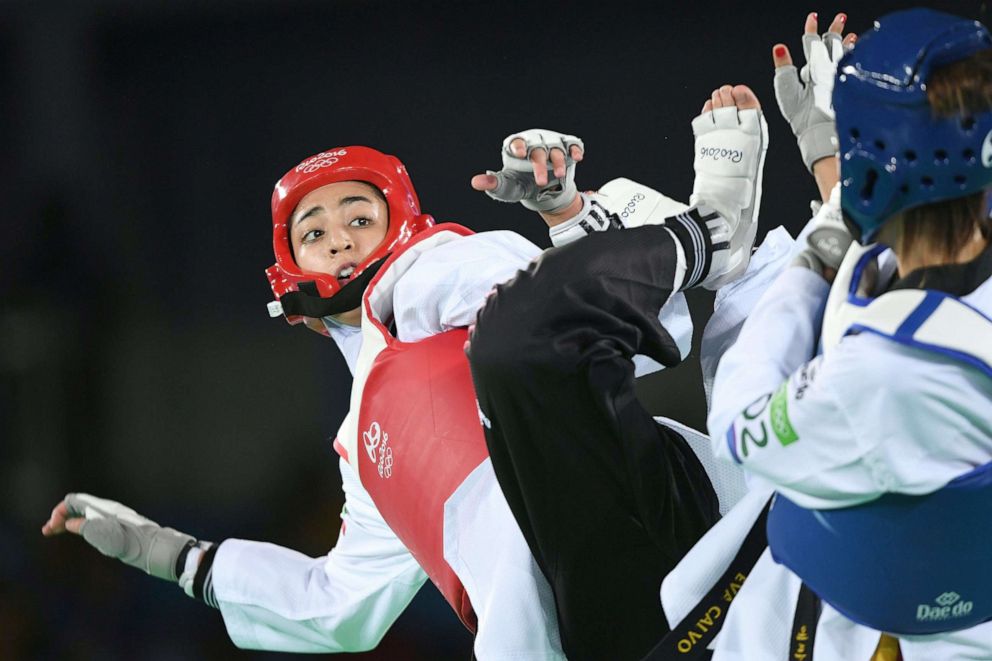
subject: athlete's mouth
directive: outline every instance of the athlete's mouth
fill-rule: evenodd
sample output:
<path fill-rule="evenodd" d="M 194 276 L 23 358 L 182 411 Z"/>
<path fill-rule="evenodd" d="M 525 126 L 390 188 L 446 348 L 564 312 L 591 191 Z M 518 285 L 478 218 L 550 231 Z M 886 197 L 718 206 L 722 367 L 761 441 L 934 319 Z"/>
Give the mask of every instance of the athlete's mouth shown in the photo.
<path fill-rule="evenodd" d="M 357 264 L 351 263 L 343 266 L 338 272 L 336 276 L 340 283 L 344 283 L 350 280 L 355 271 Z"/>

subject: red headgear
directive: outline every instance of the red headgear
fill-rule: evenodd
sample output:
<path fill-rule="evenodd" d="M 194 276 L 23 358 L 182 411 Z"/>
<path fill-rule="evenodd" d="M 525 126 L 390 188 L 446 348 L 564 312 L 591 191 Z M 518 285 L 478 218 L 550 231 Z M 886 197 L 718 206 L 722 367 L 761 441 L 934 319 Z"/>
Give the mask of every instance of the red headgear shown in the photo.
<path fill-rule="evenodd" d="M 389 216 L 386 234 L 382 242 L 356 268 L 353 277 L 344 288 L 348 290 L 352 284 L 363 290 L 368 278 L 359 277 L 365 269 L 408 241 L 415 234 L 434 225 L 433 217 L 420 213 L 419 201 L 405 167 L 397 158 L 364 146 L 350 146 L 325 151 L 306 159 L 287 173 L 277 182 L 272 196 L 273 242 L 276 263 L 266 270 L 270 285 L 280 305 L 270 304 L 270 315 L 284 313 L 291 324 L 301 323 L 304 316 L 322 317 L 333 312 L 327 301 L 343 289 L 334 275 L 303 272 L 293 258 L 289 234 L 290 217 L 300 200 L 309 193 L 328 184 L 345 181 L 361 181 L 369 183 L 381 191 L 387 201 Z"/>

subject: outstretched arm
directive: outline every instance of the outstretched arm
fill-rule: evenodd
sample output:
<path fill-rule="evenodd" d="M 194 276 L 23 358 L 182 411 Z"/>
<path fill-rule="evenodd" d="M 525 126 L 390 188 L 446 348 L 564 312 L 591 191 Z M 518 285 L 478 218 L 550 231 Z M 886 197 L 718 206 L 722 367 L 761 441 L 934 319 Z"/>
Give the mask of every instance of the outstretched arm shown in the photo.
<path fill-rule="evenodd" d="M 69 532 L 79 535 L 104 555 L 118 559 L 151 575 L 180 584 L 187 591 L 192 589 L 192 571 L 186 571 L 187 560 L 194 562 L 213 545 L 208 542 L 198 542 L 191 536 L 166 527 L 162 527 L 120 503 L 83 493 L 71 493 L 58 503 L 42 528 L 42 535 L 51 536 Z"/>
<path fill-rule="evenodd" d="M 189 594 L 221 610 L 229 636 L 238 647 L 276 651 L 309 652 L 363 651 L 375 647 L 427 578 L 417 563 L 387 526 L 347 466 L 341 466 L 347 505 L 342 515 L 342 532 L 336 546 L 327 556 L 315 558 L 269 543 L 230 539 L 215 545 L 204 543 L 189 547 L 194 538 L 158 525 L 116 502 L 73 493 L 57 506 L 42 532 L 47 536 L 68 532 L 79 534 L 98 550 L 167 580 L 178 581 Z M 183 560 L 178 556 L 182 549 L 190 549 Z M 169 572 L 178 564 L 181 569 Z"/>
<path fill-rule="evenodd" d="M 315 558 L 272 544 L 230 538 L 220 544 L 212 568 L 210 582 L 229 635 L 236 645 L 243 648 L 300 652 L 356 652 L 374 648 L 426 581 L 426 575 L 405 547 L 387 526 L 350 468 L 342 461 L 341 470 L 346 499 L 339 539 L 328 555 Z"/>

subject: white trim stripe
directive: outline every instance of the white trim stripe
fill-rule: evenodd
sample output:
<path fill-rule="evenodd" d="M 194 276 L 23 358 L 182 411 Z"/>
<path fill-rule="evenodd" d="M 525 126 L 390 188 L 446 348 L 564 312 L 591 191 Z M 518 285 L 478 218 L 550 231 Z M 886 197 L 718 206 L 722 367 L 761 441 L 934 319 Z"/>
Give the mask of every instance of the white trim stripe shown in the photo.
<path fill-rule="evenodd" d="M 694 257 L 693 269 L 689 276 L 686 287 L 690 287 L 702 280 L 706 254 L 705 247 L 705 239 L 699 226 L 690 216 L 694 209 L 690 209 L 678 214 L 674 218 L 686 229 L 690 236 L 692 242 Z"/>

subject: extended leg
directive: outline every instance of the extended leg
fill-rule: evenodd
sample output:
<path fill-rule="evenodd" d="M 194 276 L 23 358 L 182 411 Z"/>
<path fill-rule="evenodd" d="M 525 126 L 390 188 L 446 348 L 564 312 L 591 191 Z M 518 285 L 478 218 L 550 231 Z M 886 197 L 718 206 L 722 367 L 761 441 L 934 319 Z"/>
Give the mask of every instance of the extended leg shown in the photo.
<path fill-rule="evenodd" d="M 678 349 L 658 320 L 658 312 L 682 277 L 677 271 L 677 241 L 666 227 L 654 226 L 595 235 L 548 253 L 528 270 L 500 289 L 481 313 L 469 354 L 481 409 L 488 421 L 486 435 L 496 475 L 525 537 L 554 590 L 565 653 L 572 659 L 640 659 L 668 629 L 658 598 L 661 579 L 718 517 L 718 502 L 703 469 L 683 438 L 656 423 L 635 397 L 632 355 L 642 352 L 669 366 L 679 361 Z M 691 274 L 697 255 L 683 248 Z"/>

